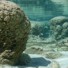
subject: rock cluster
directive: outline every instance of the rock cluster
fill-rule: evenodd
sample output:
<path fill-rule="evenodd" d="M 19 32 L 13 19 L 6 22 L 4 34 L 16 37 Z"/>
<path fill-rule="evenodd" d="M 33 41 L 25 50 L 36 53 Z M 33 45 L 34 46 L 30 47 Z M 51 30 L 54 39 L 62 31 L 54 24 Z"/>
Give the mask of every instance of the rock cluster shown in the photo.
<path fill-rule="evenodd" d="M 11 64 L 12 65 L 16 64 L 19 58 L 20 55 L 21 57 L 21 53 L 25 50 L 26 46 L 26 43 L 27 41 L 30 28 L 30 22 L 29 21 L 22 10 L 21 9 L 21 8 L 14 3 L 9 1 L 0 1 L 0 64 Z"/>
<path fill-rule="evenodd" d="M 63 16 L 60 16 L 56 17 L 50 20 L 50 27 L 53 37 L 57 40 L 67 37 L 68 37 L 68 17 Z"/>

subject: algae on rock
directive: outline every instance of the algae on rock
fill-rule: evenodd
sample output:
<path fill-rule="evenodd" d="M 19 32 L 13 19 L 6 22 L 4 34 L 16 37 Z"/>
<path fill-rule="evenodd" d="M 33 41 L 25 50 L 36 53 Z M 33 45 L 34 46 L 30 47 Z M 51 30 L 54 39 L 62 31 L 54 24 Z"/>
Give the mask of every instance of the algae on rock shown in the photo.
<path fill-rule="evenodd" d="M 26 47 L 26 45 L 27 41 L 30 28 L 30 22 L 29 21 L 22 10 L 21 9 L 21 8 L 14 3 L 9 1 L 0 1 L 0 64 L 9 64 L 13 65 L 17 63 L 19 57 L 25 49 Z"/>
<path fill-rule="evenodd" d="M 55 17 L 50 20 L 50 27 L 52 34 L 56 41 L 57 40 L 62 39 L 66 37 L 68 37 L 68 17 L 62 16 L 57 16 L 59 17 Z"/>

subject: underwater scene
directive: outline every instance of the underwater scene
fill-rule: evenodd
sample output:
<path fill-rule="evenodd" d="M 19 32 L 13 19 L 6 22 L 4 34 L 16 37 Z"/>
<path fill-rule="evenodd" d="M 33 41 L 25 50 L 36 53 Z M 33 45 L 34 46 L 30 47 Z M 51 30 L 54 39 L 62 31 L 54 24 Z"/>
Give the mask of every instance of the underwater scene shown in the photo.
<path fill-rule="evenodd" d="M 68 68 L 68 0 L 0 0 L 0 68 Z"/>

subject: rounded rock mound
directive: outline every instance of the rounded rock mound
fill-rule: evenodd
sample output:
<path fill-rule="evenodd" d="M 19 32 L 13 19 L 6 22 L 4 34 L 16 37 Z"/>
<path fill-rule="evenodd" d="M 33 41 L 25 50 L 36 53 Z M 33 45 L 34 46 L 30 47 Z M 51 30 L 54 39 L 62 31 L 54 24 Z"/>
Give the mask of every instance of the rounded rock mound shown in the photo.
<path fill-rule="evenodd" d="M 62 16 L 57 16 L 59 17 L 55 17 L 50 20 L 50 29 L 52 33 L 52 36 L 56 39 L 54 40 L 59 40 L 64 38 L 67 37 L 68 37 L 68 17 Z"/>
<path fill-rule="evenodd" d="M 16 64 L 19 58 L 20 55 L 21 57 L 21 53 L 25 50 L 27 41 L 30 28 L 30 22 L 29 21 L 22 10 L 21 9 L 21 8 L 14 3 L 9 1 L 0 1 L 0 64 L 8 64 L 12 65 Z"/>
<path fill-rule="evenodd" d="M 68 21 L 68 18 L 64 16 L 59 16 L 52 18 L 50 21 L 52 25 L 58 25 L 62 24 L 67 21 Z"/>

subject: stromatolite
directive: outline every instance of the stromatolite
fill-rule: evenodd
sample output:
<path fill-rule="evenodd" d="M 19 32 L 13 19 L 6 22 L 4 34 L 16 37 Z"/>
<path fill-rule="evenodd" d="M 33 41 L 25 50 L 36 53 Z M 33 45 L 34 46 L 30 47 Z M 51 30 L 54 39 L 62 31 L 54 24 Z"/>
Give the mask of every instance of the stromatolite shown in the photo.
<path fill-rule="evenodd" d="M 26 43 L 27 41 L 30 28 L 30 22 L 29 21 L 22 10 L 21 9 L 21 8 L 14 3 L 9 1 L 0 1 L 0 64 L 9 64 L 13 65 L 17 63 L 15 62 L 17 62 L 19 57 L 23 51 L 24 51 L 26 47 Z"/>
<path fill-rule="evenodd" d="M 57 40 L 62 39 L 66 37 L 68 37 L 68 17 L 62 16 L 57 16 L 59 17 L 55 17 L 50 20 L 50 27 L 53 37 Z"/>

